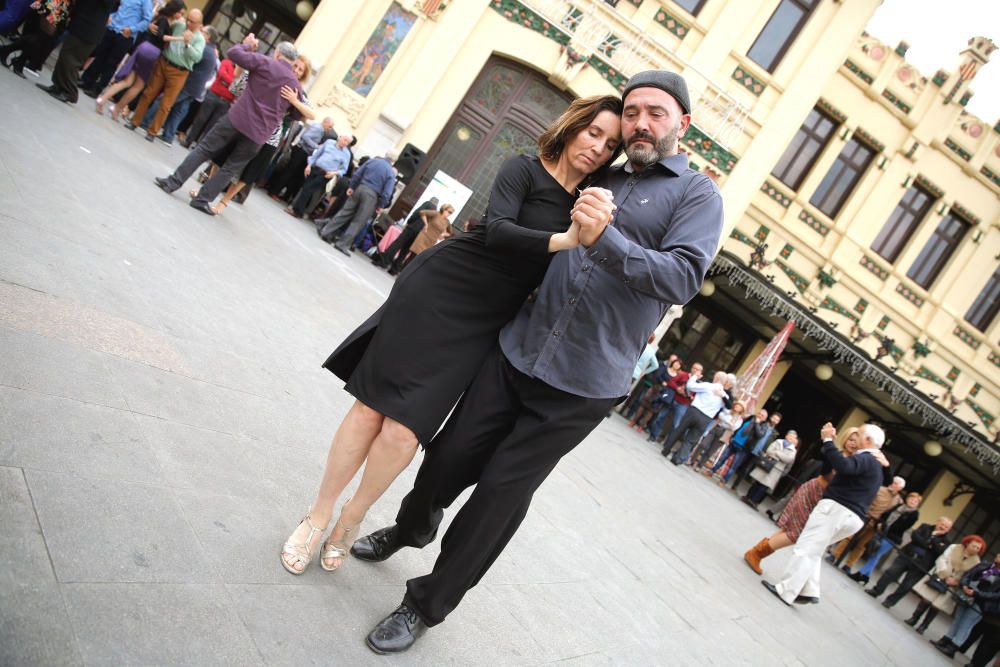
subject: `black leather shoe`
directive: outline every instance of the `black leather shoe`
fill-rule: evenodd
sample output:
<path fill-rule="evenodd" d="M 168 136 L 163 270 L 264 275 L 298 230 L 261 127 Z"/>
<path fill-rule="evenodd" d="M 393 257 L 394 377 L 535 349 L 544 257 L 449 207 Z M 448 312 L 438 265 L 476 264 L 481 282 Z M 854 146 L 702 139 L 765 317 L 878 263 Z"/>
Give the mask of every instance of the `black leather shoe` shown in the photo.
<path fill-rule="evenodd" d="M 791 606 L 791 604 L 785 601 L 780 595 L 776 589 L 776 586 L 765 580 L 761 580 L 761 584 L 775 596 L 784 604 L 787 606 Z"/>
<path fill-rule="evenodd" d="M 882 606 L 887 609 L 892 607 L 894 605 L 887 600 L 881 603 Z"/>
<path fill-rule="evenodd" d="M 794 603 L 802 605 L 811 604 L 819 604 L 820 600 L 818 597 L 800 595 L 795 598 Z"/>
<path fill-rule="evenodd" d="M 210 216 L 216 216 L 215 212 L 212 210 L 211 205 L 205 202 L 200 201 L 193 199 L 189 202 L 189 206 L 206 214 Z"/>
<path fill-rule="evenodd" d="M 39 83 L 36 83 L 36 87 L 48 93 L 52 93 L 58 90 L 55 85 L 47 85 Z"/>
<path fill-rule="evenodd" d="M 937 649 L 949 658 L 954 658 L 957 648 L 952 642 L 945 637 L 943 637 L 939 640 L 930 642 Z"/>
<path fill-rule="evenodd" d="M 869 580 L 869 576 L 861 573 L 857 572 L 849 575 L 851 579 L 855 581 L 863 584 L 867 584 Z"/>
<path fill-rule="evenodd" d="M 384 655 L 404 652 L 409 649 L 426 630 L 427 626 L 419 617 L 416 612 L 404 603 L 388 616 L 376 625 L 366 638 L 366 642 L 369 648 L 376 653 Z"/>
<path fill-rule="evenodd" d="M 80 90 L 87 96 L 91 98 L 98 98 L 100 91 L 92 88 L 81 88 Z"/>
<path fill-rule="evenodd" d="M 868 595 L 874 598 L 876 598 L 882 593 L 874 589 L 866 589 L 865 592 Z"/>
<path fill-rule="evenodd" d="M 396 526 L 392 525 L 378 530 L 368 535 L 358 538 L 351 547 L 351 554 L 357 559 L 369 562 L 382 562 L 389 558 L 404 545 L 398 543 Z"/>
<path fill-rule="evenodd" d="M 352 253 L 348 249 L 338 245 L 334 244 L 334 247 L 340 252 L 346 256 L 350 257 Z"/>
<path fill-rule="evenodd" d="M 168 179 L 165 178 L 155 177 L 153 182 L 165 192 L 169 194 L 174 191 L 170 186 Z"/>

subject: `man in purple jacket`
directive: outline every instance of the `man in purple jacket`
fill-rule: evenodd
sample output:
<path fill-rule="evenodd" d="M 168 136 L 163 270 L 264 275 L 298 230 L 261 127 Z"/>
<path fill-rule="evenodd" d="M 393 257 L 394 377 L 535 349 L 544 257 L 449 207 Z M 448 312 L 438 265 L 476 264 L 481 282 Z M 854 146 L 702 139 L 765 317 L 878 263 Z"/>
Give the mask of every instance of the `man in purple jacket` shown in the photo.
<path fill-rule="evenodd" d="M 246 89 L 232 106 L 226 116 L 219 120 L 168 178 L 155 178 L 155 183 L 166 192 L 173 193 L 207 160 L 228 146 L 231 152 L 224 165 L 202 187 L 189 204 L 207 215 L 215 215 L 210 205 L 218 195 L 256 154 L 262 145 L 272 134 L 290 107 L 294 118 L 312 114 L 300 100 L 301 86 L 291 67 L 298 54 L 290 42 L 279 43 L 275 48 L 274 57 L 269 57 L 255 53 L 258 43 L 252 32 L 239 44 L 230 48 L 226 56 L 235 64 L 250 72 Z"/>

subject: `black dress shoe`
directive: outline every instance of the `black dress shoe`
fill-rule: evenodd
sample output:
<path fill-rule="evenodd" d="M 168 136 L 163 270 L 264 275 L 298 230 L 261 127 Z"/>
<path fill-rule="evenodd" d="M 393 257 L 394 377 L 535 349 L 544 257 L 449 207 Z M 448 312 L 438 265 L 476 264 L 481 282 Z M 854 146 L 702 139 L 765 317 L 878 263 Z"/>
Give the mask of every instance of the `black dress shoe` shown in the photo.
<path fill-rule="evenodd" d="M 762 580 L 761 584 L 781 601 L 781 602 L 787 606 L 791 606 L 791 604 L 784 600 L 777 591 L 775 586 L 766 580 Z"/>
<path fill-rule="evenodd" d="M 40 83 L 36 83 L 36 87 L 48 93 L 52 93 L 58 91 L 57 87 L 53 84 L 47 85 Z"/>
<path fill-rule="evenodd" d="M 334 244 L 334 247 L 340 252 L 346 256 L 350 257 L 352 252 L 348 249 L 338 245 Z"/>
<path fill-rule="evenodd" d="M 795 598 L 794 603 L 802 605 L 811 604 L 819 604 L 820 600 L 818 597 L 800 595 Z"/>
<path fill-rule="evenodd" d="M 868 595 L 874 598 L 877 598 L 881 593 L 877 591 L 874 589 L 866 589 L 865 592 Z"/>
<path fill-rule="evenodd" d="M 392 525 L 378 530 L 368 535 L 358 538 L 352 546 L 350 552 L 357 559 L 369 562 L 381 562 L 386 560 L 403 546 L 397 540 L 398 533 L 396 525 Z"/>
<path fill-rule="evenodd" d="M 416 612 L 404 603 L 387 617 L 377 624 L 375 628 L 367 635 L 366 642 L 369 648 L 376 653 L 384 655 L 404 652 L 409 649 L 426 630 L 427 626 L 419 617 Z"/>
<path fill-rule="evenodd" d="M 155 177 L 153 182 L 159 187 L 166 193 L 171 194 L 174 190 L 170 187 L 169 180 L 165 178 Z"/>
<path fill-rule="evenodd" d="M 80 90 L 87 96 L 91 98 L 97 98 L 100 92 L 101 91 L 90 88 L 81 88 Z"/>
<path fill-rule="evenodd" d="M 189 206 L 206 214 L 210 216 L 215 216 L 216 214 L 212 209 L 211 205 L 206 202 L 200 201 L 196 199 L 192 199 L 189 203 Z"/>

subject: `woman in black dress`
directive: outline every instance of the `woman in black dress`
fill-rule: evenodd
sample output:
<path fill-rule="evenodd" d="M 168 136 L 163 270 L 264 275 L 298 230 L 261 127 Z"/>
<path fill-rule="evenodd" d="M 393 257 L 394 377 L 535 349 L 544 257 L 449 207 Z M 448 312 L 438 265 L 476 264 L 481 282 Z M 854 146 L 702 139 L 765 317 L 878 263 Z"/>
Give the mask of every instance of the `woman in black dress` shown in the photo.
<path fill-rule="evenodd" d="M 475 375 L 503 327 L 542 280 L 553 252 L 578 246 L 578 228 L 569 219 L 581 183 L 610 164 L 619 152 L 621 100 L 610 95 L 575 100 L 539 139 L 539 156 L 518 155 L 502 164 L 490 194 L 484 223 L 461 237 L 442 241 L 413 260 L 397 281 L 385 303 L 341 344 L 323 366 L 347 382 L 345 389 L 357 399 L 334 435 L 320 488 L 309 512 L 281 549 L 281 563 L 291 574 L 301 574 L 307 567 L 333 513 L 335 501 L 363 464 L 365 468 L 358 491 L 345 503 L 319 558 L 321 567 L 332 572 L 345 560 L 367 510 L 411 461 L 419 443 L 428 443 Z"/>

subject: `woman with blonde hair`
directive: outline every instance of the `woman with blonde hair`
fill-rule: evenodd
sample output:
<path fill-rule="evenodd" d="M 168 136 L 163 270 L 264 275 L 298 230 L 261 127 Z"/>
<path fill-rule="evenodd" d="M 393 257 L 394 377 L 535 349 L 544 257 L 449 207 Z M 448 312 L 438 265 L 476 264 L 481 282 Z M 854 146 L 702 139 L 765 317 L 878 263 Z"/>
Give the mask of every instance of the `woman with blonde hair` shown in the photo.
<path fill-rule="evenodd" d="M 352 498 L 346 501 L 329 537 L 320 548 L 320 566 L 327 571 L 336 570 L 345 561 L 367 511 L 411 461 L 419 443 L 428 443 L 497 343 L 499 332 L 542 280 L 553 253 L 579 246 L 579 227 L 569 221 L 579 188 L 600 175 L 620 151 L 620 97 L 597 96 L 575 100 L 538 139 L 538 155 L 516 155 L 502 163 L 491 190 L 483 225 L 459 237 L 447 239 L 422 252 L 401 274 L 385 303 L 338 347 L 323 366 L 347 382 L 345 389 L 356 399 L 334 436 L 319 489 L 308 513 L 284 544 L 280 556 L 282 566 L 291 574 L 301 574 L 311 561 L 341 493 L 364 463 L 360 485 Z M 408 344 L 398 344 L 401 333 Z"/>
<path fill-rule="evenodd" d="M 777 521 L 780 530 L 769 537 L 764 538 L 744 554 L 744 560 L 758 575 L 762 574 L 761 561 L 776 551 L 796 543 L 813 509 L 820 501 L 835 472 L 827 462 L 818 476 L 802 484 L 795 492 Z M 848 456 L 853 455 L 861 445 L 860 428 L 854 427 L 845 430 L 837 446 Z"/>

